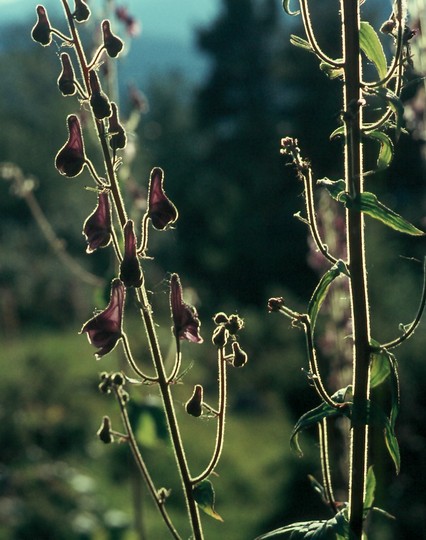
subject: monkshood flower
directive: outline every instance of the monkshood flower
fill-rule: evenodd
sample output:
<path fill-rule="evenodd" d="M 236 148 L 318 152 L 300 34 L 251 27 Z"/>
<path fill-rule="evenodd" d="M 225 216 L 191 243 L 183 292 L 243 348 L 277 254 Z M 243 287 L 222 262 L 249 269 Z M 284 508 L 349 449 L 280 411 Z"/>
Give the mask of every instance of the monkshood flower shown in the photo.
<path fill-rule="evenodd" d="M 115 103 L 111 102 L 112 113 L 108 120 L 109 124 L 110 146 L 113 150 L 121 149 L 125 148 L 127 141 L 126 134 L 124 129 L 122 125 L 120 124 L 117 107 Z"/>
<path fill-rule="evenodd" d="M 126 7 L 117 7 L 115 11 L 116 16 L 125 26 L 127 33 L 132 37 L 134 37 L 140 33 L 140 26 L 137 20 L 131 15 L 129 13 Z"/>
<path fill-rule="evenodd" d="M 110 117 L 112 112 L 111 105 L 106 94 L 102 92 L 100 85 L 99 79 L 96 72 L 92 70 L 89 75 L 90 89 L 91 89 L 90 104 L 93 110 L 95 117 L 99 120 Z"/>
<path fill-rule="evenodd" d="M 108 55 L 113 58 L 117 57 L 122 50 L 124 46 L 124 44 L 122 40 L 112 33 L 110 26 L 110 21 L 106 19 L 102 23 L 103 44 Z"/>
<path fill-rule="evenodd" d="M 106 309 L 96 315 L 84 324 L 80 333 L 86 333 L 90 344 L 99 349 L 95 354 L 96 358 L 99 359 L 113 350 L 118 342 L 123 336 L 122 329 L 122 323 L 125 295 L 125 288 L 123 283 L 118 279 L 113 279 L 111 286 L 111 292 L 110 301 Z"/>
<path fill-rule="evenodd" d="M 51 28 L 47 13 L 45 8 L 41 5 L 37 5 L 36 9 L 38 20 L 34 27 L 32 29 L 31 35 L 33 40 L 39 43 L 43 46 L 49 46 L 52 40 L 51 35 Z"/>
<path fill-rule="evenodd" d="M 195 417 L 199 417 L 202 413 L 203 397 L 203 387 L 197 384 L 194 388 L 193 393 L 190 399 L 186 402 L 185 407 L 186 412 L 191 415 Z"/>
<path fill-rule="evenodd" d="M 140 287 L 142 283 L 142 274 L 137 253 L 137 246 L 136 237 L 134 231 L 134 224 L 132 220 L 128 220 L 123 229 L 125 243 L 123 260 L 120 265 L 120 278 L 126 287 Z"/>
<path fill-rule="evenodd" d="M 79 23 L 84 22 L 89 18 L 91 13 L 89 8 L 87 4 L 82 0 L 75 0 L 75 9 L 73 15 L 74 19 Z"/>
<path fill-rule="evenodd" d="M 109 245 L 112 238 L 111 211 L 108 193 L 105 191 L 99 193 L 98 198 L 98 203 L 95 209 L 92 213 L 86 220 L 83 226 L 83 233 L 85 236 L 88 243 L 86 252 L 90 254 L 99 248 L 103 248 Z"/>
<path fill-rule="evenodd" d="M 74 115 L 68 115 L 67 120 L 69 133 L 69 137 L 67 142 L 59 151 L 55 159 L 55 166 L 60 173 L 68 177 L 74 177 L 81 173 L 86 160 L 84 145 L 80 124 L 78 117 Z"/>
<path fill-rule="evenodd" d="M 182 290 L 179 276 L 175 273 L 171 275 L 170 286 L 170 302 L 172 315 L 174 335 L 179 339 L 186 340 L 196 343 L 202 343 L 203 339 L 198 332 L 201 324 L 195 307 L 188 305 L 183 301 Z"/>
<path fill-rule="evenodd" d="M 73 69 L 70 57 L 67 53 L 62 53 L 61 58 L 62 70 L 57 82 L 59 89 L 64 96 L 70 96 L 76 94 L 76 87 L 74 82 L 75 78 Z"/>
<path fill-rule="evenodd" d="M 148 198 L 148 215 L 150 218 L 155 229 L 159 230 L 163 230 L 168 228 L 175 223 L 178 217 L 178 212 L 176 208 L 166 195 L 163 186 L 163 180 L 164 174 L 162 168 L 154 168 L 151 173 L 149 185 Z"/>

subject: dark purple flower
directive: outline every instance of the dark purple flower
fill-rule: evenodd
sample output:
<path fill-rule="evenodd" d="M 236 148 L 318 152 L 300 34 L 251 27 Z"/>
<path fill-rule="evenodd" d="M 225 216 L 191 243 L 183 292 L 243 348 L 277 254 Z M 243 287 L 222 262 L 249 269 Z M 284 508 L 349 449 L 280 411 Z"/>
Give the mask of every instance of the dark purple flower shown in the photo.
<path fill-rule="evenodd" d="M 173 329 L 174 335 L 180 339 L 184 339 L 196 343 L 202 343 L 203 339 L 198 332 L 201 324 L 195 307 L 188 305 L 183 301 L 182 292 L 182 288 L 178 274 L 172 274 L 170 282 L 170 301 L 173 323 L 174 324 Z"/>
<path fill-rule="evenodd" d="M 87 4 L 82 0 L 75 0 L 75 9 L 73 15 L 74 19 L 78 22 L 80 23 L 85 21 L 89 18 L 91 13 L 89 8 Z"/>
<path fill-rule="evenodd" d="M 86 160 L 84 145 L 80 124 L 78 117 L 74 115 L 68 115 L 67 120 L 69 133 L 69 137 L 67 142 L 60 150 L 56 156 L 55 161 L 55 166 L 62 175 L 69 177 L 74 177 L 81 173 Z"/>
<path fill-rule="evenodd" d="M 67 53 L 62 53 L 61 56 L 62 71 L 57 81 L 58 86 L 61 92 L 65 96 L 70 96 L 76 94 L 76 87 L 74 81 L 75 77 L 70 57 Z"/>
<path fill-rule="evenodd" d="M 103 44 L 105 48 L 108 55 L 113 58 L 117 57 L 122 50 L 124 45 L 122 40 L 112 33 L 110 26 L 110 21 L 107 19 L 102 22 Z"/>
<path fill-rule="evenodd" d="M 128 33 L 132 38 L 139 34 L 140 30 L 140 27 L 138 22 L 133 16 L 129 14 L 127 8 L 123 7 L 117 7 L 115 11 L 116 16 L 125 26 Z"/>
<path fill-rule="evenodd" d="M 163 188 L 163 170 L 160 168 L 154 168 L 151 173 L 148 194 L 148 216 L 151 218 L 153 226 L 158 230 L 163 230 L 175 223 L 178 217 L 178 212 L 175 206 L 167 197 Z"/>
<path fill-rule="evenodd" d="M 90 216 L 86 220 L 83 226 L 83 233 L 86 237 L 88 244 L 86 252 L 91 253 L 99 248 L 103 248 L 109 245 L 111 241 L 111 234 L 112 230 L 111 219 L 111 211 L 108 193 L 104 191 L 99 193 L 97 206 Z"/>
<path fill-rule="evenodd" d="M 89 75 L 90 89 L 91 89 L 90 104 L 93 110 L 95 117 L 99 120 L 110 117 L 112 112 L 111 105 L 105 93 L 101 89 L 99 79 L 96 72 L 92 70 Z"/>
<path fill-rule="evenodd" d="M 110 146 L 114 151 L 125 148 L 127 142 L 125 130 L 120 123 L 116 104 L 113 102 L 111 102 L 112 113 L 109 119 L 109 128 L 110 142 Z"/>
<path fill-rule="evenodd" d="M 134 231 L 134 224 L 132 220 L 128 220 L 123 229 L 125 243 L 123 260 L 120 265 L 120 278 L 126 287 L 140 287 L 142 283 L 142 275 L 137 254 L 137 246 L 136 237 Z"/>
<path fill-rule="evenodd" d="M 37 5 L 36 9 L 38 20 L 34 27 L 32 29 L 31 35 L 33 40 L 39 43 L 44 46 L 49 46 L 52 40 L 51 35 L 51 28 L 47 13 L 45 8 L 41 5 Z"/>
<path fill-rule="evenodd" d="M 96 315 L 84 324 L 80 333 L 87 333 L 88 340 L 94 346 L 99 349 L 96 353 L 97 360 L 113 350 L 117 343 L 122 337 L 122 323 L 125 295 L 125 288 L 122 282 L 118 279 L 113 279 L 111 286 L 111 292 L 110 301 L 106 309 Z"/>

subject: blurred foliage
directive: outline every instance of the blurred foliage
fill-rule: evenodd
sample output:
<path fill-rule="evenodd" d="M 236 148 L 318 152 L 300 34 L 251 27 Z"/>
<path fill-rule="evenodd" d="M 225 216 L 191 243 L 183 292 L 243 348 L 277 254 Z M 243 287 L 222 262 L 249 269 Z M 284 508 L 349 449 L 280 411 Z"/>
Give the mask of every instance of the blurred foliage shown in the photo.
<path fill-rule="evenodd" d="M 132 198 L 142 206 L 151 167 L 164 167 L 166 191 L 180 211 L 177 229 L 166 235 L 151 235 L 150 253 L 157 259 L 146 263 L 155 307 L 166 313 L 161 336 L 166 344 L 170 337 L 165 272 L 180 272 L 185 289 L 196 288 L 205 341 L 213 328 L 210 319 L 215 310 L 238 311 L 247 321 L 242 344 L 250 357 L 246 369 L 230 374 L 230 414 L 224 454 L 215 486 L 218 510 L 226 524 L 205 520 L 207 538 L 223 538 L 225 527 L 229 538 L 242 540 L 283 524 L 328 513 L 308 484 L 307 473 L 319 476 L 315 446 L 298 465 L 288 453 L 288 432 L 295 420 L 317 401 L 300 368 L 306 367 L 303 336 L 276 315 L 266 315 L 267 297 L 282 294 L 297 309 L 304 310 L 318 276 L 308 263 L 307 227 L 291 216 L 303 207 L 302 187 L 278 150 L 281 136 L 297 137 L 317 176 L 340 177 L 340 142 L 327 139 L 337 125 L 340 109 L 339 82 L 329 80 L 318 70 L 314 57 L 288 45 L 290 29 L 285 27 L 279 0 L 223 0 L 217 20 L 197 33 L 198 46 L 211 62 L 207 77 L 196 89 L 190 86 L 183 74 L 168 74 L 154 80 L 145 90 L 151 106 L 129 140 L 135 153 L 131 169 L 120 171 Z M 0 179 L 0 326 L 3 366 L 10 365 L 0 383 L 1 400 L 0 507 L 1 539 L 52 538 L 114 538 L 106 510 L 119 507 L 130 519 L 128 481 L 137 500 L 140 496 L 126 446 L 96 449 L 93 436 L 104 413 L 114 418 L 113 405 L 97 394 L 92 349 L 81 346 L 82 337 L 66 337 L 58 329 L 72 326 L 74 334 L 95 307 L 103 307 L 106 293 L 83 284 L 55 259 L 22 200 L 13 195 L 10 184 Z M 74 181 L 58 177 L 52 162 L 66 135 L 65 115 L 85 108 L 72 99 L 63 99 L 54 84 L 60 68 L 58 51 L 44 50 L 29 41 L 27 28 L 6 30 L 0 56 L 0 161 L 12 161 L 37 179 L 36 197 L 69 252 L 88 269 L 108 279 L 115 272 L 107 251 L 86 256 L 81 224 L 94 207 L 96 195 L 83 189 L 91 180 L 86 173 Z M 417 516 L 426 514 L 424 453 L 426 433 L 423 420 L 426 403 L 420 382 L 424 376 L 425 324 L 397 354 L 400 364 L 403 403 L 398 427 L 402 456 L 402 473 L 396 480 L 380 440 L 373 440 L 371 446 L 379 480 L 378 504 L 398 518 L 391 524 L 378 517 L 374 539 L 426 538 L 426 526 Z M 384 342 L 398 334 L 398 325 L 413 319 L 421 287 L 421 265 L 414 260 L 424 257 L 424 243 L 403 237 L 367 220 L 370 292 L 374 338 Z M 414 222 L 424 215 L 426 200 L 424 189 L 425 166 L 420 157 L 421 142 L 402 135 L 391 170 L 368 179 L 381 201 Z M 190 349 L 184 361 L 196 360 L 187 383 L 177 389 L 177 401 L 186 402 L 192 382 L 202 382 L 208 394 L 216 390 L 212 353 Z M 214 430 L 208 421 L 197 424 L 191 417 L 182 424 L 190 458 L 201 467 L 208 458 Z M 311 7 L 329 54 L 337 54 L 340 42 L 338 25 L 322 7 Z M 156 470 L 172 472 L 173 464 L 170 447 L 145 430 L 144 434 L 148 461 L 161 464 Z M 147 497 L 136 513 L 154 538 L 160 538 L 156 516 Z M 85 132 L 87 152 L 96 163 L 97 150 L 88 128 Z M 142 331 L 129 316 L 130 332 L 137 338 Z M 80 480 L 91 488 L 82 496 Z M 323 367 L 328 363 L 326 353 L 320 359 Z M 130 109 L 123 94 L 123 110 Z M 304 35 L 297 25 L 291 32 Z"/>

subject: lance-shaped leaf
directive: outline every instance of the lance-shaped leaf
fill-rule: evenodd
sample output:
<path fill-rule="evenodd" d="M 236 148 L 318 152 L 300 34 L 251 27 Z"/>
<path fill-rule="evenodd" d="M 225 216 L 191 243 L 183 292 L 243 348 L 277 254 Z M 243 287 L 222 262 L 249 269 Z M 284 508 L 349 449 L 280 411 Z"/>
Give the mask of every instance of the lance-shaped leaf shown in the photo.
<path fill-rule="evenodd" d="M 385 78 L 387 73 L 387 61 L 379 38 L 373 27 L 368 22 L 362 21 L 360 27 L 359 37 L 361 49 L 369 60 L 373 63 L 377 70 L 380 79 Z"/>
<path fill-rule="evenodd" d="M 318 179 L 317 184 L 324 187 L 325 187 L 333 199 L 340 200 L 340 196 L 345 192 L 346 187 L 345 180 L 341 179 L 334 181 L 328 178 Z"/>
<path fill-rule="evenodd" d="M 393 112 L 395 116 L 395 137 L 397 141 L 402 130 L 404 115 L 404 107 L 402 102 L 400 98 L 393 92 L 387 88 L 379 88 L 375 93 L 384 99 Z"/>
<path fill-rule="evenodd" d="M 401 216 L 380 202 L 375 194 L 368 192 L 364 192 L 354 200 L 348 196 L 339 198 L 344 202 L 346 207 L 361 211 L 373 218 L 380 221 L 389 227 L 395 230 L 409 235 L 422 236 L 426 234 L 406 220 Z"/>
<path fill-rule="evenodd" d="M 386 446 L 395 466 L 396 472 L 398 475 L 400 468 L 400 454 L 398 442 L 395 434 L 393 422 L 389 419 L 381 408 L 376 404 L 372 402 L 369 402 L 368 411 L 368 424 L 375 426 L 383 430 Z"/>
<path fill-rule="evenodd" d="M 375 129 L 374 131 L 370 131 L 367 135 L 367 137 L 377 140 L 380 144 L 380 148 L 378 157 L 377 162 L 377 166 L 378 170 L 382 170 L 388 167 L 393 159 L 394 147 L 392 142 L 390 138 L 384 133 Z"/>
<path fill-rule="evenodd" d="M 323 275 L 314 292 L 309 303 L 308 312 L 310 318 L 312 331 L 313 333 L 316 322 L 317 316 L 322 304 L 324 301 L 328 292 L 329 288 L 334 280 L 342 274 L 349 275 L 349 273 L 345 264 L 342 260 L 339 260 Z"/>
<path fill-rule="evenodd" d="M 330 79 L 333 79 L 344 76 L 344 71 L 343 67 L 337 67 L 327 62 L 324 61 L 320 62 L 320 70 L 324 72 Z M 337 59 L 338 63 L 342 61 L 342 59 Z"/>
<path fill-rule="evenodd" d="M 370 466 L 367 473 L 366 484 L 366 491 L 364 501 L 364 514 L 366 515 L 373 506 L 375 497 L 376 481 L 374 471 L 372 466 Z"/>
<path fill-rule="evenodd" d="M 301 457 L 303 453 L 298 441 L 299 432 L 316 425 L 324 419 L 337 416 L 343 416 L 350 417 L 351 415 L 352 403 L 351 386 L 348 387 L 341 389 L 333 394 L 332 400 L 337 403 L 341 403 L 343 407 L 337 408 L 332 406 L 325 402 L 300 417 L 293 429 L 290 439 L 290 447 Z"/>
<path fill-rule="evenodd" d="M 341 125 L 332 132 L 329 138 L 331 140 L 337 137 L 343 136 L 345 132 L 345 128 L 344 125 Z"/>
<path fill-rule="evenodd" d="M 199 507 L 208 515 L 219 521 L 223 521 L 222 517 L 216 512 L 214 508 L 215 500 L 215 494 L 212 483 L 208 480 L 204 480 L 194 486 L 193 491 L 193 495 L 194 499 Z"/>
<path fill-rule="evenodd" d="M 275 530 L 258 537 L 254 540 L 267 540 L 271 539 L 292 540 L 352 540 L 355 538 L 349 527 L 349 523 L 347 519 L 347 512 L 345 508 L 329 520 L 317 520 L 295 523 Z"/>
<path fill-rule="evenodd" d="M 374 388 L 380 385 L 387 379 L 391 372 L 391 367 L 389 362 L 388 353 L 386 350 L 380 350 L 380 344 L 374 340 L 371 340 L 371 346 L 377 347 L 377 351 L 373 352 L 370 356 L 371 367 L 370 368 L 370 387 Z"/>
<path fill-rule="evenodd" d="M 84 143 L 79 120 L 77 116 L 73 115 L 68 115 L 67 120 L 69 135 L 68 140 L 64 146 L 59 151 L 55 159 L 55 166 L 60 173 L 68 177 L 74 177 L 81 173 L 82 170 L 86 161 Z"/>

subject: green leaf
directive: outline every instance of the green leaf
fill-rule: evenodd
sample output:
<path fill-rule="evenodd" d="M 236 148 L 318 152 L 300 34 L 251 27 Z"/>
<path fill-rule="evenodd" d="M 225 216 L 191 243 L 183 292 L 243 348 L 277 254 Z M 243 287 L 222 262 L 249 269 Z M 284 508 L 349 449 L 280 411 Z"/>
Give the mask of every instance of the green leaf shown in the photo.
<path fill-rule="evenodd" d="M 283 0 L 282 3 L 283 8 L 286 13 L 291 16 L 295 16 L 299 14 L 300 12 L 300 10 L 295 11 L 291 11 L 289 6 L 290 4 L 290 0 Z"/>
<path fill-rule="evenodd" d="M 313 52 L 313 50 L 309 42 L 306 40 L 300 37 L 293 34 L 291 34 L 290 37 L 290 43 L 295 46 L 310 51 L 308 52 Z"/>
<path fill-rule="evenodd" d="M 393 92 L 387 88 L 379 88 L 375 93 L 384 99 L 387 103 L 395 115 L 395 127 L 396 135 L 395 133 L 396 140 L 398 140 L 402 129 L 404 116 L 404 107 L 402 102 L 398 96 Z"/>
<path fill-rule="evenodd" d="M 398 475 L 400 468 L 400 454 L 398 442 L 394 431 L 394 427 L 389 419 L 380 407 L 378 407 L 375 403 L 369 402 L 369 418 L 368 423 L 371 425 L 377 426 L 381 429 L 383 429 L 386 446 L 395 466 L 396 472 Z"/>
<path fill-rule="evenodd" d="M 330 194 L 332 198 L 336 200 L 340 200 L 341 194 L 345 192 L 346 187 L 345 180 L 341 179 L 334 181 L 327 178 L 317 180 L 317 184 L 326 188 Z"/>
<path fill-rule="evenodd" d="M 399 379 L 397 367 L 397 362 L 395 356 L 391 353 L 387 351 L 388 356 L 391 369 L 391 392 L 392 402 L 390 415 L 389 419 L 392 427 L 394 429 L 397 416 L 399 412 L 400 404 L 400 392 Z"/>
<path fill-rule="evenodd" d="M 353 540 L 354 537 L 350 530 L 346 510 L 342 510 L 329 520 L 318 520 L 295 523 L 272 531 L 258 537 L 254 540 L 268 540 L 272 538 L 279 538 L 283 540 L 287 539 L 292 540 Z"/>
<path fill-rule="evenodd" d="M 426 234 L 417 228 L 398 214 L 381 203 L 373 193 L 363 192 L 356 200 L 346 199 L 346 207 L 356 209 L 363 212 L 373 218 L 380 221 L 391 228 L 400 232 L 403 233 L 416 236 L 422 236 Z"/>
<path fill-rule="evenodd" d="M 351 397 L 351 386 L 341 389 L 332 395 L 332 400 L 338 403 L 347 403 L 347 406 L 344 406 L 338 409 L 324 402 L 320 405 L 301 416 L 293 429 L 290 439 L 290 448 L 297 453 L 300 458 L 304 455 L 299 444 L 298 439 L 300 432 L 319 423 L 325 418 L 344 415 L 345 416 L 350 417 L 351 411 L 351 403 L 347 401 L 349 396 Z"/>
<path fill-rule="evenodd" d="M 364 513 L 366 514 L 373 506 L 375 497 L 376 481 L 373 468 L 374 467 L 370 466 L 367 473 L 366 484 L 366 492 L 364 502 Z"/>
<path fill-rule="evenodd" d="M 348 271 L 344 262 L 339 260 L 323 275 L 314 292 L 309 303 L 308 310 L 308 314 L 310 318 L 312 333 L 315 326 L 318 313 L 323 302 L 324 301 L 330 286 L 333 281 L 342 274 L 348 275 Z"/>
<path fill-rule="evenodd" d="M 344 71 L 343 67 L 335 67 L 334 65 L 327 63 L 329 62 L 322 61 L 319 66 L 321 71 L 323 71 L 330 79 L 334 79 L 340 77 L 344 75 Z M 341 62 L 341 59 L 336 60 Z"/>
<path fill-rule="evenodd" d="M 388 167 L 393 159 L 394 149 L 393 144 L 390 138 L 384 133 L 380 131 L 375 130 L 368 133 L 367 137 L 377 140 L 380 144 L 380 148 L 377 163 L 378 170 L 382 170 Z"/>
<path fill-rule="evenodd" d="M 370 387 L 374 388 L 378 386 L 387 379 L 391 372 L 391 366 L 389 360 L 387 351 L 383 350 L 380 350 L 380 345 L 376 340 L 371 340 L 371 345 L 378 350 L 374 352 L 370 355 L 371 364 L 370 375 Z"/>
<path fill-rule="evenodd" d="M 334 138 L 339 137 L 344 135 L 345 129 L 344 125 L 341 125 L 333 131 L 329 138 L 330 138 L 331 141 Z"/>
<path fill-rule="evenodd" d="M 203 480 L 203 481 L 195 485 L 193 489 L 193 495 L 194 499 L 200 508 L 208 515 L 219 521 L 223 522 L 222 518 L 214 509 L 215 498 L 215 494 L 212 483 L 208 480 Z"/>
<path fill-rule="evenodd" d="M 380 79 L 385 78 L 387 73 L 387 61 L 379 38 L 373 27 L 368 22 L 362 21 L 360 27 L 359 37 L 361 49 L 369 60 L 375 65 Z"/>

